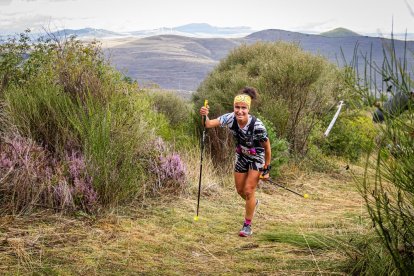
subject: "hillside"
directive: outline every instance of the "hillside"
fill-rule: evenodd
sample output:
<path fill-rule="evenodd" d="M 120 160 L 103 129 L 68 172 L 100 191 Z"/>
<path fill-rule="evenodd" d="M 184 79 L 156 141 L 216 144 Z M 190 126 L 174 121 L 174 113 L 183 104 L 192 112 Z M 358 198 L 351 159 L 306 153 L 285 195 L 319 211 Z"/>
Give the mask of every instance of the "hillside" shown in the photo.
<path fill-rule="evenodd" d="M 145 85 L 158 84 L 161 88 L 187 90 L 194 90 L 198 85 L 217 64 L 219 60 L 226 56 L 229 50 L 237 46 L 242 42 L 238 39 L 214 38 L 194 38 L 170 35 L 164 35 L 139 39 L 107 49 L 107 52 L 115 66 L 132 78 Z"/>
<path fill-rule="evenodd" d="M 138 207 L 128 207 L 94 217 L 80 214 L 77 219 L 48 213 L 20 217 L 0 216 L 0 243 L 4 246 L 0 253 L 0 274 L 71 275 L 137 275 L 284 275 L 343 274 L 348 260 L 344 250 L 337 246 L 344 240 L 355 239 L 366 231 L 361 227 L 366 218 L 356 188 L 349 180 L 334 178 L 327 175 L 300 175 L 286 183 L 289 187 L 310 193 L 310 198 L 306 200 L 286 191 L 265 183 L 261 185 L 257 193 L 261 203 L 254 220 L 254 235 L 244 239 L 237 236 L 240 225 L 240 217 L 243 211 L 242 203 L 232 187 L 221 188 L 219 196 L 203 196 L 201 201 L 200 220 L 193 222 L 197 196 L 179 197 L 173 201 L 147 200 Z M 347 245 L 347 250 L 352 253 L 352 246 Z"/>
<path fill-rule="evenodd" d="M 364 60 L 363 56 L 368 56 L 372 48 L 372 60 L 377 64 L 382 64 L 383 58 L 383 45 L 389 44 L 392 40 L 381 38 L 362 36 L 354 36 L 328 37 L 324 35 L 313 35 L 274 29 L 253 33 L 243 38 L 199 38 L 169 35 L 156 36 L 132 40 L 128 39 L 126 43 L 121 44 L 119 39 L 116 45 L 110 47 L 110 42 L 106 41 L 106 51 L 115 67 L 140 83 L 146 85 L 154 83 L 166 89 L 194 91 L 208 74 L 219 62 L 224 57 L 233 49 L 243 43 L 250 44 L 260 41 L 281 41 L 297 43 L 306 51 L 323 56 L 333 63 L 343 66 L 342 52 L 348 64 L 352 59 L 355 51 L 355 46 L 358 45 L 358 61 L 360 72 L 363 72 Z M 396 52 L 402 57 L 404 52 L 405 42 L 396 40 L 395 45 Z M 414 41 L 407 41 L 407 47 L 409 51 L 414 51 Z M 414 64 L 413 55 L 407 55 L 409 66 Z M 381 88 L 381 76 L 377 76 L 377 83 Z"/>

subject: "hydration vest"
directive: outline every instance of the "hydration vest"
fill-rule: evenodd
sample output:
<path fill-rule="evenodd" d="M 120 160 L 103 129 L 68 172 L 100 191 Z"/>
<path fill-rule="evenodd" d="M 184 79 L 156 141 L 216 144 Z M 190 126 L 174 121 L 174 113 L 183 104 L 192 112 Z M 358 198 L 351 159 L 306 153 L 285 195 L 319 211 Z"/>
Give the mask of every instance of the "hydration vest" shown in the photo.
<path fill-rule="evenodd" d="M 251 149 L 257 147 L 261 147 L 261 146 L 258 141 L 256 143 L 254 140 L 254 126 L 257 119 L 255 116 L 251 115 L 251 121 L 247 130 L 246 134 L 243 134 L 238 125 L 236 118 L 234 118 L 232 126 L 230 128 L 233 132 L 233 134 L 237 144 L 237 149 L 241 146 L 247 147 L 247 148 Z M 246 139 L 242 139 L 242 135 L 246 137 Z"/>

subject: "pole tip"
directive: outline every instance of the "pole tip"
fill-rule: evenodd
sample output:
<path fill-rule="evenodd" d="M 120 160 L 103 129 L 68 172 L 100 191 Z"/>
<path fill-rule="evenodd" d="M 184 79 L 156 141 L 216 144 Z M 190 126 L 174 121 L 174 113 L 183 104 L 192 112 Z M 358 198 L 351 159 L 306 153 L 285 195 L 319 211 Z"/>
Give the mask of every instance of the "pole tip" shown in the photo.
<path fill-rule="evenodd" d="M 305 199 L 309 197 L 309 195 L 308 194 L 304 194 L 303 196 Z"/>
<path fill-rule="evenodd" d="M 194 218 L 194 221 L 198 221 L 199 219 L 198 215 L 197 217 L 196 215 Z"/>

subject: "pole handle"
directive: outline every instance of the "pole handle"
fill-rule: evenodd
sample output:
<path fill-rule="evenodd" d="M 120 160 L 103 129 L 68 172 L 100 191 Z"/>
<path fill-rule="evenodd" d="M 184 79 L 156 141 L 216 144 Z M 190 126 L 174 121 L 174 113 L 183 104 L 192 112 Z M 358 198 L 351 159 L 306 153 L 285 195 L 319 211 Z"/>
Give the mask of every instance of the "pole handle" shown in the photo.
<path fill-rule="evenodd" d="M 205 127 L 206 117 L 206 115 L 203 115 L 202 117 L 202 121 L 203 127 Z M 208 101 L 206 98 L 204 101 L 204 106 L 206 109 L 208 105 Z"/>

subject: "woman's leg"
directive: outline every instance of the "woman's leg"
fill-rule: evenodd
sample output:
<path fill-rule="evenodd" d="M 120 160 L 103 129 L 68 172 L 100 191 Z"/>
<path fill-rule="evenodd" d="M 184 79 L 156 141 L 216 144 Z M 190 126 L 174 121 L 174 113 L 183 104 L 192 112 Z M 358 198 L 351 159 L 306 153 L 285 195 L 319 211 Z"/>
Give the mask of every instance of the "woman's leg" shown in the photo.
<path fill-rule="evenodd" d="M 246 202 L 245 209 L 246 215 L 245 213 L 245 218 L 249 220 L 252 220 L 254 213 L 256 205 L 255 191 L 259 180 L 260 174 L 260 172 L 255 170 L 249 170 L 247 174 L 247 175 L 244 186 L 244 194 Z"/>
<path fill-rule="evenodd" d="M 236 172 L 234 172 L 234 176 L 236 189 L 238 194 L 244 199 L 246 199 L 245 192 L 245 185 L 248 174 L 248 172 L 244 173 Z"/>
<path fill-rule="evenodd" d="M 245 201 L 245 218 L 251 220 L 253 216 L 256 204 L 255 192 L 260 176 L 260 172 L 255 170 L 250 170 L 246 173 L 240 173 L 236 172 L 234 173 L 236 189 L 238 193 Z"/>

